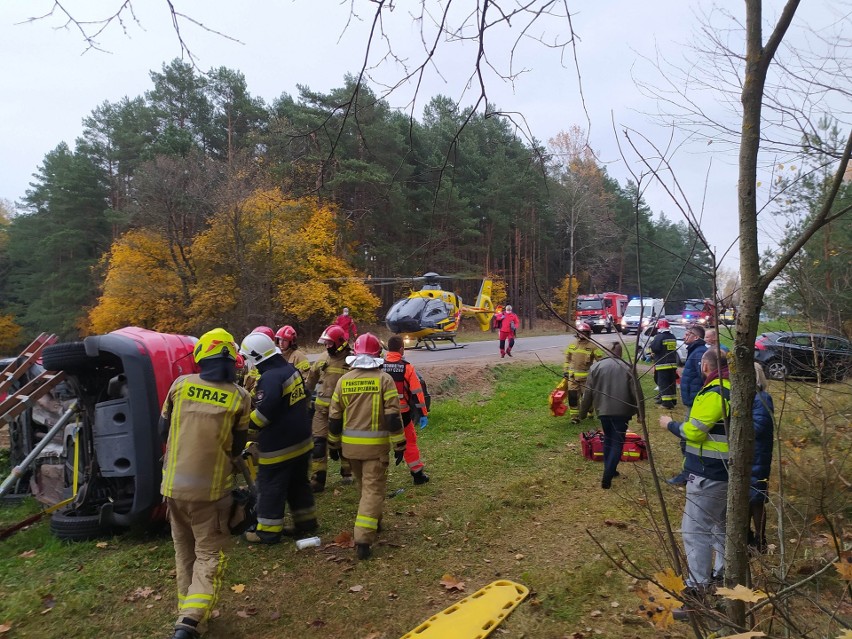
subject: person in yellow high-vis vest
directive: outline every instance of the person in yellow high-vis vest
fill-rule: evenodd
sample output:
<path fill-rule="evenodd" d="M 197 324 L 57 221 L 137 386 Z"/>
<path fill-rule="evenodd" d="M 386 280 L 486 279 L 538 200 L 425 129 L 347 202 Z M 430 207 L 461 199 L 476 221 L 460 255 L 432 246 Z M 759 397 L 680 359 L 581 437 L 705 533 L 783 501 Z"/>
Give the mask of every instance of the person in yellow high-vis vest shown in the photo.
<path fill-rule="evenodd" d="M 594 362 L 604 358 L 604 353 L 590 340 L 592 329 L 587 323 L 583 322 L 577 325 L 577 340 L 569 345 L 565 351 L 564 376 L 567 381 L 567 389 L 570 422 L 575 424 L 579 423 L 579 405 L 585 390 L 585 383 L 591 367 Z"/>
<path fill-rule="evenodd" d="M 175 551 L 179 614 L 172 639 L 194 639 L 202 634 L 219 595 L 231 539 L 228 524 L 232 502 L 233 460 L 239 456 L 246 442 L 251 402 L 248 392 L 235 383 L 237 347 L 231 334 L 220 328 L 204 333 L 196 345 L 193 353 L 201 373 L 181 376 L 173 382 L 163 406 L 160 421 L 160 433 L 166 443 L 161 490 L 167 504 Z"/>
<path fill-rule="evenodd" d="M 332 459 L 342 454 L 350 461 L 360 492 L 360 500 L 354 530 L 356 554 L 359 559 L 369 559 L 378 532 L 383 512 L 389 462 L 388 453 L 392 446 L 397 465 L 403 461 L 406 443 L 398 393 L 395 382 L 389 374 L 381 370 L 381 343 L 375 335 L 366 332 L 355 341 L 354 355 L 348 359 L 352 369 L 338 380 L 330 403 L 328 442 Z"/>

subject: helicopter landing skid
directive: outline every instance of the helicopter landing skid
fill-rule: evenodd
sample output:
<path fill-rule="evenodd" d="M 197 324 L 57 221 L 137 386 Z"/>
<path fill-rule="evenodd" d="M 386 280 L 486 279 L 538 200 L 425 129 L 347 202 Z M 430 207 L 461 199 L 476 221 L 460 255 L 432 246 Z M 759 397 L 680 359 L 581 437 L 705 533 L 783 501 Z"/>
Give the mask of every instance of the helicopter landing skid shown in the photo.
<path fill-rule="evenodd" d="M 420 339 L 414 348 L 420 348 L 422 344 L 428 351 L 447 350 L 451 350 L 464 348 L 467 344 L 458 344 L 453 337 L 446 337 L 439 340 L 433 339 L 435 338 Z M 437 341 L 451 342 L 451 345 L 439 347 Z"/>

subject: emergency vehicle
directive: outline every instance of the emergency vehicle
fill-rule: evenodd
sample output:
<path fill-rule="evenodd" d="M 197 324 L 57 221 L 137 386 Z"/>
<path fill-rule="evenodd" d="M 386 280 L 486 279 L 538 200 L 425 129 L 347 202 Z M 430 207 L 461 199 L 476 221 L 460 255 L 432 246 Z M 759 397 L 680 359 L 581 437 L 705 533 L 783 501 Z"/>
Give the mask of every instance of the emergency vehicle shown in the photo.
<path fill-rule="evenodd" d="M 575 319 L 577 323 L 584 322 L 590 325 L 594 333 L 601 333 L 604 329 L 608 333 L 614 329 L 618 330 L 628 302 L 628 297 L 622 294 L 611 292 L 597 294 L 579 295 L 577 301 Z"/>
<path fill-rule="evenodd" d="M 699 324 L 710 327 L 715 326 L 715 305 L 711 299 L 687 299 L 684 303 L 681 319 L 681 324 Z"/>

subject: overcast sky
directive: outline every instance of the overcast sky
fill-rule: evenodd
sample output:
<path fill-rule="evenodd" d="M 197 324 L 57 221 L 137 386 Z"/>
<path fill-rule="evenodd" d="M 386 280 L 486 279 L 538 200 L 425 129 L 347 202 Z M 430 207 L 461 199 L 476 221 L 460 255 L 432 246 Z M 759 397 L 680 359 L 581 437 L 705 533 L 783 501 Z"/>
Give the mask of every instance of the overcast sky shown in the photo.
<path fill-rule="evenodd" d="M 149 73 L 182 54 L 164 0 L 138 0 L 133 4 L 137 21 L 125 16 L 124 30 L 113 24 L 98 40 L 105 52 L 86 49 L 79 32 L 56 17 L 21 25 L 27 18 L 51 11 L 52 0 L 4 0 L 0 6 L 0 52 L 3 62 L 4 97 L 0 102 L 0 199 L 20 200 L 45 154 L 63 140 L 72 145 L 81 132 L 81 122 L 100 102 L 141 95 L 151 87 Z M 594 3 L 568 2 L 578 10 L 573 16 L 585 108 L 578 89 L 578 77 L 570 54 L 526 39 L 514 54 L 515 69 L 525 69 L 513 85 L 488 77 L 488 98 L 502 110 L 522 113 L 536 139 L 544 141 L 576 124 L 590 131 L 590 143 L 613 177 L 624 183 L 630 172 L 621 159 L 612 125 L 634 127 L 662 147 L 672 134 L 647 115 L 656 108 L 635 86 L 634 77 L 662 87 L 659 71 L 641 56 L 679 60 L 687 44 L 693 41 L 700 24 L 694 12 L 699 2 L 614 0 Z M 240 41 L 234 42 L 185 23 L 181 30 L 201 69 L 225 66 L 245 74 L 250 92 L 268 102 L 284 93 L 296 94 L 298 83 L 322 92 L 342 85 L 345 72 L 357 73 L 363 60 L 373 4 L 364 0 L 354 1 L 361 18 L 349 16 L 349 0 L 245 0 L 174 0 L 177 8 L 205 25 Z M 703 142 L 682 146 L 674 156 L 678 179 L 695 209 L 705 208 L 703 230 L 720 253 L 736 240 L 736 154 L 726 147 Z M 476 96 L 467 88 L 473 47 L 443 42 L 413 110 L 418 118 L 429 97 L 440 93 L 465 102 Z M 412 0 L 397 0 L 384 25 L 397 53 L 416 63 L 420 31 L 407 8 L 420 5 Z M 82 21 L 104 17 L 120 0 L 68 0 L 62 4 Z M 681 220 L 678 210 L 661 188 L 651 186 L 645 196 L 655 213 Z M 497 34 L 491 44 L 492 62 L 502 70 L 508 69 L 508 34 Z M 548 41 L 564 32 L 564 21 L 539 24 L 531 33 Z M 401 67 L 386 61 L 373 75 L 390 83 L 399 76 Z M 404 87 L 387 98 L 392 106 L 410 109 L 411 89 Z M 822 3 L 809 2 L 799 10 L 803 20 L 824 19 Z M 705 96 L 704 109 L 720 114 L 725 106 L 716 98 Z M 766 14 L 773 15 L 783 3 L 767 2 Z M 740 14 L 744 2 L 721 3 Z"/>

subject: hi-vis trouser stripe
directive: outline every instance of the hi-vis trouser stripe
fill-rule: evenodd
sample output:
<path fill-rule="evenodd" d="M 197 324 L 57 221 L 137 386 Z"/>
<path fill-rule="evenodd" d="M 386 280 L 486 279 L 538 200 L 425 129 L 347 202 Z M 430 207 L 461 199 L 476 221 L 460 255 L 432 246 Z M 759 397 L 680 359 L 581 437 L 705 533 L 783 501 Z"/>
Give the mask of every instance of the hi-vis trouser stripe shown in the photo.
<path fill-rule="evenodd" d="M 366 529 L 372 531 L 376 531 L 378 528 L 378 519 L 364 515 L 359 512 L 356 518 L 355 526 Z"/>
<path fill-rule="evenodd" d="M 358 445 L 370 445 L 387 444 L 392 440 L 388 431 L 364 431 L 349 429 L 343 429 L 342 438 L 343 443 Z M 332 435 L 329 435 L 329 441 L 332 441 Z"/>
<path fill-rule="evenodd" d="M 303 454 L 310 452 L 313 448 L 313 440 L 309 438 L 297 444 L 278 450 L 264 452 L 260 452 L 258 462 L 262 465 L 268 465 L 281 463 L 298 457 Z"/>
<path fill-rule="evenodd" d="M 227 557 L 220 549 L 217 567 L 212 579 L 213 593 L 206 593 L 178 594 L 179 613 L 191 619 L 196 619 L 198 618 L 194 611 L 201 610 L 203 613 L 200 621 L 206 621 L 209 617 L 217 602 L 220 594 L 223 582 L 223 577 L 228 561 Z"/>
<path fill-rule="evenodd" d="M 276 519 L 258 517 L 256 531 L 265 531 L 275 533 L 283 532 L 284 518 L 274 518 Z"/>
<path fill-rule="evenodd" d="M 664 364 L 656 364 L 655 367 L 657 371 L 664 370 L 672 369 L 676 369 L 678 364 L 674 363 L 669 364 L 665 363 L 662 363 Z"/>

